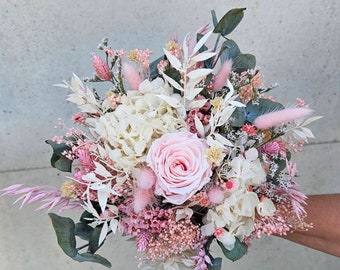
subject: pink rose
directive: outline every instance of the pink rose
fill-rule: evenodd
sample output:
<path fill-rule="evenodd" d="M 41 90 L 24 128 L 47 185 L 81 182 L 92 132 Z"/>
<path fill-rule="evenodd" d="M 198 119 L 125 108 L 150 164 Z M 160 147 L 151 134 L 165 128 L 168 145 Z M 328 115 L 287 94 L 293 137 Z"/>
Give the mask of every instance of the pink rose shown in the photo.
<path fill-rule="evenodd" d="M 201 189 L 205 184 L 209 182 L 212 172 L 209 164 L 205 157 L 205 152 L 208 147 L 205 140 L 198 138 L 196 134 L 185 132 L 177 132 L 175 133 L 168 133 L 157 139 L 153 142 L 147 156 L 146 161 L 151 169 L 154 171 L 157 177 L 155 185 L 155 194 L 165 197 L 167 202 L 179 205 L 183 203 Z"/>

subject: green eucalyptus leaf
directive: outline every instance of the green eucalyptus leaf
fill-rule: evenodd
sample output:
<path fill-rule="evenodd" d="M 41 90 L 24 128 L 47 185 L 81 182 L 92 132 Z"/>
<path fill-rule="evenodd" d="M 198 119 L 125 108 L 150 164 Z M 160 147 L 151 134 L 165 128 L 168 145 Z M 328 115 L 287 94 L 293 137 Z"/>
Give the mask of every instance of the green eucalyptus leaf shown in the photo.
<path fill-rule="evenodd" d="M 164 56 L 162 56 L 160 57 L 155 60 L 149 65 L 150 75 L 150 80 L 153 80 L 159 76 L 158 69 L 158 65 L 160 61 L 164 60 Z"/>
<path fill-rule="evenodd" d="M 52 167 L 56 168 L 61 171 L 66 172 L 71 172 L 72 161 L 65 157 L 62 153 L 66 150 L 66 151 L 70 151 L 72 149 L 64 143 L 59 144 L 51 140 L 46 140 L 45 142 L 51 146 L 53 150 L 53 153 L 50 162 Z"/>
<path fill-rule="evenodd" d="M 95 227 L 91 236 L 89 240 L 89 247 L 88 251 L 91 253 L 95 253 L 101 246 L 104 242 L 103 240 L 103 242 L 100 246 L 98 245 L 99 241 L 100 234 L 102 229 L 102 227 Z"/>
<path fill-rule="evenodd" d="M 58 143 L 54 141 L 50 140 L 46 140 L 45 142 L 51 146 L 53 150 L 53 153 L 60 156 L 62 155 L 63 151 L 68 150 L 72 150 L 71 147 L 68 146 L 64 143 Z"/>
<path fill-rule="evenodd" d="M 91 238 L 89 242 L 89 248 L 91 245 L 91 241 L 95 241 L 95 238 L 97 238 L 97 245 L 96 249 L 92 243 L 92 249 L 88 252 L 79 254 L 76 247 L 76 242 L 75 233 L 81 228 L 77 228 L 72 219 L 64 217 L 62 217 L 52 213 L 48 213 L 52 221 L 53 226 L 57 236 L 57 240 L 59 245 L 65 253 L 74 260 L 79 262 L 83 262 L 87 261 L 101 264 L 109 268 L 113 265 L 106 259 L 96 254 L 92 254 L 99 248 L 98 243 L 99 235 L 97 237 L 98 231 L 93 231 L 90 237 Z M 78 226 L 86 226 L 91 227 L 84 223 L 77 223 Z M 100 228 L 98 227 L 100 235 Z"/>
<path fill-rule="evenodd" d="M 214 29 L 214 33 L 220 33 L 224 36 L 225 36 L 231 33 L 241 21 L 244 15 L 244 10 L 246 10 L 246 8 L 236 8 L 238 9 L 233 9 L 227 12 L 221 19 L 217 24 Z"/>
<path fill-rule="evenodd" d="M 49 217 L 51 218 L 52 224 L 56 233 L 57 239 L 59 245 L 62 249 L 69 257 L 74 258 L 77 254 L 76 244 L 75 233 L 75 225 L 72 219 L 64 217 L 59 216 L 53 213 L 49 213 Z"/>
<path fill-rule="evenodd" d="M 217 242 L 226 258 L 230 259 L 231 261 L 235 261 L 240 259 L 241 258 L 246 254 L 248 247 L 246 243 L 242 242 L 236 237 L 236 240 L 234 248 L 231 250 L 226 249 L 223 245 L 224 244 L 217 240 Z"/>
<path fill-rule="evenodd" d="M 66 172 L 71 172 L 72 164 L 72 160 L 71 160 L 64 156 L 62 156 L 54 163 L 54 167 L 52 164 L 52 166 L 61 171 Z"/>
<path fill-rule="evenodd" d="M 249 122 L 253 122 L 257 117 L 268 113 L 284 109 L 283 105 L 277 102 L 272 101 L 268 99 L 260 99 L 256 102 L 249 101 L 247 104 L 245 109 L 246 113 L 246 117 Z"/>
<path fill-rule="evenodd" d="M 229 39 L 223 42 L 219 53 L 220 61 L 223 63 L 228 60 L 233 59 L 238 56 L 241 52 L 238 46 L 235 41 Z"/>
<path fill-rule="evenodd" d="M 212 19 L 214 27 L 216 27 L 217 23 L 218 23 L 216 14 L 215 10 L 211 10 Z"/>
<path fill-rule="evenodd" d="M 75 235 L 81 238 L 81 239 L 89 241 L 95 229 L 87 224 L 83 223 L 76 223 L 75 226 Z"/>
<path fill-rule="evenodd" d="M 234 127 L 241 127 L 245 124 L 247 120 L 246 115 L 246 111 L 244 107 L 237 107 L 234 111 L 231 117 L 233 120 L 231 124 Z"/>
<path fill-rule="evenodd" d="M 216 258 L 211 259 L 212 264 L 210 266 L 208 263 L 208 270 L 221 270 L 222 266 L 222 258 L 218 257 Z"/>
<path fill-rule="evenodd" d="M 92 223 L 94 221 L 92 220 L 94 217 L 90 212 L 86 211 L 84 211 L 81 216 L 80 218 L 80 222 L 86 224 Z"/>
<path fill-rule="evenodd" d="M 246 71 L 250 69 L 254 69 L 256 65 L 256 59 L 254 55 L 250 54 L 239 54 L 234 58 L 233 59 L 233 63 L 232 68 L 234 72 L 240 73 L 244 71 Z"/>
<path fill-rule="evenodd" d="M 112 267 L 111 263 L 105 258 L 99 255 L 90 253 L 86 252 L 88 253 L 76 254 L 76 255 L 73 259 L 80 262 L 92 262 L 102 264 L 102 265 L 107 267 L 110 268 Z"/>

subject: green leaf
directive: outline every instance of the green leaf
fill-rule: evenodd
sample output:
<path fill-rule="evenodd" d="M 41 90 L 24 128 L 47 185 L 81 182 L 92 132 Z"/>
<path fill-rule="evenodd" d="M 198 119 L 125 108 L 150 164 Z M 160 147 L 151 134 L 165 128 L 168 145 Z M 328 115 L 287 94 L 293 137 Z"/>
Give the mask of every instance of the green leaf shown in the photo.
<path fill-rule="evenodd" d="M 83 223 L 76 223 L 75 226 L 75 235 L 81 238 L 81 239 L 89 241 L 95 229 L 87 224 Z"/>
<path fill-rule="evenodd" d="M 215 10 L 211 10 L 212 19 L 214 27 L 216 27 L 217 23 L 218 23 Z"/>
<path fill-rule="evenodd" d="M 233 63 L 232 68 L 235 72 L 240 73 L 244 71 L 246 71 L 250 69 L 254 69 L 256 65 L 256 59 L 254 55 L 250 54 L 239 54 L 233 59 Z"/>
<path fill-rule="evenodd" d="M 101 229 L 102 228 L 95 228 L 90 236 L 89 247 L 89 252 L 79 254 L 76 245 L 76 240 L 75 236 L 77 232 L 78 233 L 82 226 L 90 226 L 85 223 L 77 223 L 77 226 L 76 226 L 71 218 L 62 217 L 52 213 L 49 213 L 55 231 L 57 236 L 57 240 L 59 245 L 65 253 L 74 260 L 81 262 L 89 261 L 101 264 L 107 267 L 111 267 L 111 263 L 106 259 L 94 253 L 98 248 L 98 241 Z M 75 228 L 78 226 L 80 226 L 79 228 Z M 97 234 L 99 230 L 99 235 Z M 96 245 L 94 244 L 96 240 Z"/>
<path fill-rule="evenodd" d="M 234 111 L 231 117 L 233 120 L 231 124 L 234 127 L 242 127 L 246 122 L 247 121 L 245 108 L 243 107 L 237 107 Z"/>
<path fill-rule="evenodd" d="M 208 263 L 208 270 L 221 270 L 222 264 L 222 258 L 218 257 L 216 258 L 211 259 L 212 263 L 210 266 Z"/>
<path fill-rule="evenodd" d="M 70 160 L 63 155 L 63 151 L 69 151 L 72 149 L 64 143 L 59 144 L 51 140 L 46 140 L 45 142 L 51 146 L 53 150 L 53 153 L 50 161 L 52 167 L 56 168 L 61 171 L 66 172 L 71 172 L 72 160 Z"/>
<path fill-rule="evenodd" d="M 101 247 L 104 242 L 99 246 L 98 243 L 99 243 L 99 239 L 102 228 L 103 227 L 95 227 L 93 232 L 89 240 L 89 252 L 94 253 Z"/>
<path fill-rule="evenodd" d="M 80 222 L 86 224 L 92 223 L 94 221 L 92 220 L 94 217 L 90 212 L 86 211 L 84 211 L 81 216 L 80 218 Z"/>
<path fill-rule="evenodd" d="M 150 80 L 154 80 L 155 78 L 159 76 L 158 69 L 158 67 L 157 67 L 160 61 L 164 60 L 164 56 L 162 56 L 160 57 L 155 60 L 149 65 L 150 73 Z"/>
<path fill-rule="evenodd" d="M 225 41 L 222 44 L 219 54 L 222 64 L 223 63 L 228 60 L 233 59 L 238 56 L 241 52 L 238 46 L 235 41 L 229 39 Z"/>
<path fill-rule="evenodd" d="M 220 33 L 224 36 L 225 36 L 231 33 L 241 21 L 244 15 L 244 10 L 246 10 L 246 8 L 236 8 L 238 9 L 233 9 L 227 12 L 216 25 L 213 32 L 216 33 Z"/>
<path fill-rule="evenodd" d="M 109 268 L 113 267 L 112 266 L 110 262 L 105 258 L 99 255 L 90 253 L 84 253 L 80 254 L 78 253 L 73 259 L 80 262 L 92 262 L 101 264 Z"/>
<path fill-rule="evenodd" d="M 245 255 L 247 251 L 248 247 L 246 243 L 242 242 L 236 237 L 236 240 L 234 248 L 231 250 L 226 249 L 223 244 L 219 241 L 217 239 L 217 242 L 226 258 L 230 259 L 231 261 L 235 261 L 239 259 Z"/>
<path fill-rule="evenodd" d="M 246 117 L 249 122 L 253 122 L 258 116 L 266 114 L 272 112 L 284 109 L 283 105 L 277 102 L 272 101 L 268 99 L 260 99 L 256 102 L 249 101 L 247 104 L 245 109 L 246 113 Z"/>
<path fill-rule="evenodd" d="M 49 217 L 51 218 L 52 224 L 56 233 L 57 236 L 57 240 L 59 245 L 62 249 L 69 257 L 74 258 L 77 254 L 76 244 L 75 233 L 75 225 L 72 219 L 64 217 L 59 216 L 53 213 L 49 213 Z"/>

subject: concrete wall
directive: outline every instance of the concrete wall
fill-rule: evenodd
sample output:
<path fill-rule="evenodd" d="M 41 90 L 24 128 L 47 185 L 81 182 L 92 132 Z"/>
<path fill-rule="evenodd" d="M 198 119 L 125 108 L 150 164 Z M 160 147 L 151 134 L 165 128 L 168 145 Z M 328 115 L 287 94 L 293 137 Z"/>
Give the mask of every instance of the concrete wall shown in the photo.
<path fill-rule="evenodd" d="M 181 41 L 188 31 L 194 32 L 198 28 L 211 20 L 209 11 L 214 9 L 219 17 L 231 8 L 246 7 L 245 17 L 232 36 L 238 43 L 242 51 L 255 54 L 259 65 L 266 76 L 267 85 L 277 82 L 281 85 L 272 94 L 287 104 L 294 104 L 296 95 L 302 97 L 315 109 L 317 115 L 325 115 L 324 119 L 311 126 L 317 138 L 296 158 L 301 176 L 299 180 L 304 192 L 310 194 L 340 192 L 339 176 L 340 124 L 339 110 L 340 100 L 340 72 L 339 67 L 340 45 L 340 0 L 267 1 L 179 0 L 158 1 L 154 0 L 113 1 L 67 0 L 52 1 L 44 0 L 0 0 L 0 189 L 17 182 L 29 185 L 49 185 L 58 186 L 65 177 L 49 167 L 50 147 L 43 142 L 57 132 L 53 129 L 58 117 L 63 118 L 66 124 L 70 124 L 69 118 L 76 109 L 65 101 L 68 90 L 51 86 L 69 79 L 73 71 L 80 76 L 88 76 L 92 74 L 90 55 L 103 37 L 108 37 L 115 48 L 148 48 L 154 51 L 154 58 L 158 56 L 169 35 L 177 33 Z M 66 257 L 57 245 L 52 226 L 46 213 L 33 211 L 31 206 L 21 210 L 11 205 L 15 198 L 0 198 L 0 269 L 32 270 L 61 269 L 105 269 L 100 266 L 86 263 L 80 264 Z M 340 259 L 273 237 L 254 242 L 249 255 L 239 262 L 232 263 L 225 260 L 223 269 L 338 269 Z M 101 253 L 113 263 L 113 269 L 137 269 L 133 244 L 117 237 L 108 240 Z"/>

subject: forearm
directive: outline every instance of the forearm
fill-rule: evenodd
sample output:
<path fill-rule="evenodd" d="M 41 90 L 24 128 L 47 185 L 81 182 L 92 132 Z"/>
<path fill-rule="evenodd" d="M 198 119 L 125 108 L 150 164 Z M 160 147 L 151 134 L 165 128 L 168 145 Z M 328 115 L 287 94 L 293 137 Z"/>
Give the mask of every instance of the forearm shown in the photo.
<path fill-rule="evenodd" d="M 314 195 L 308 196 L 306 209 L 307 215 L 305 221 L 308 223 L 313 223 L 313 227 L 305 231 L 297 231 L 287 235 L 284 238 L 308 247 L 330 254 L 340 257 L 340 194 L 326 194 L 324 195 Z"/>

